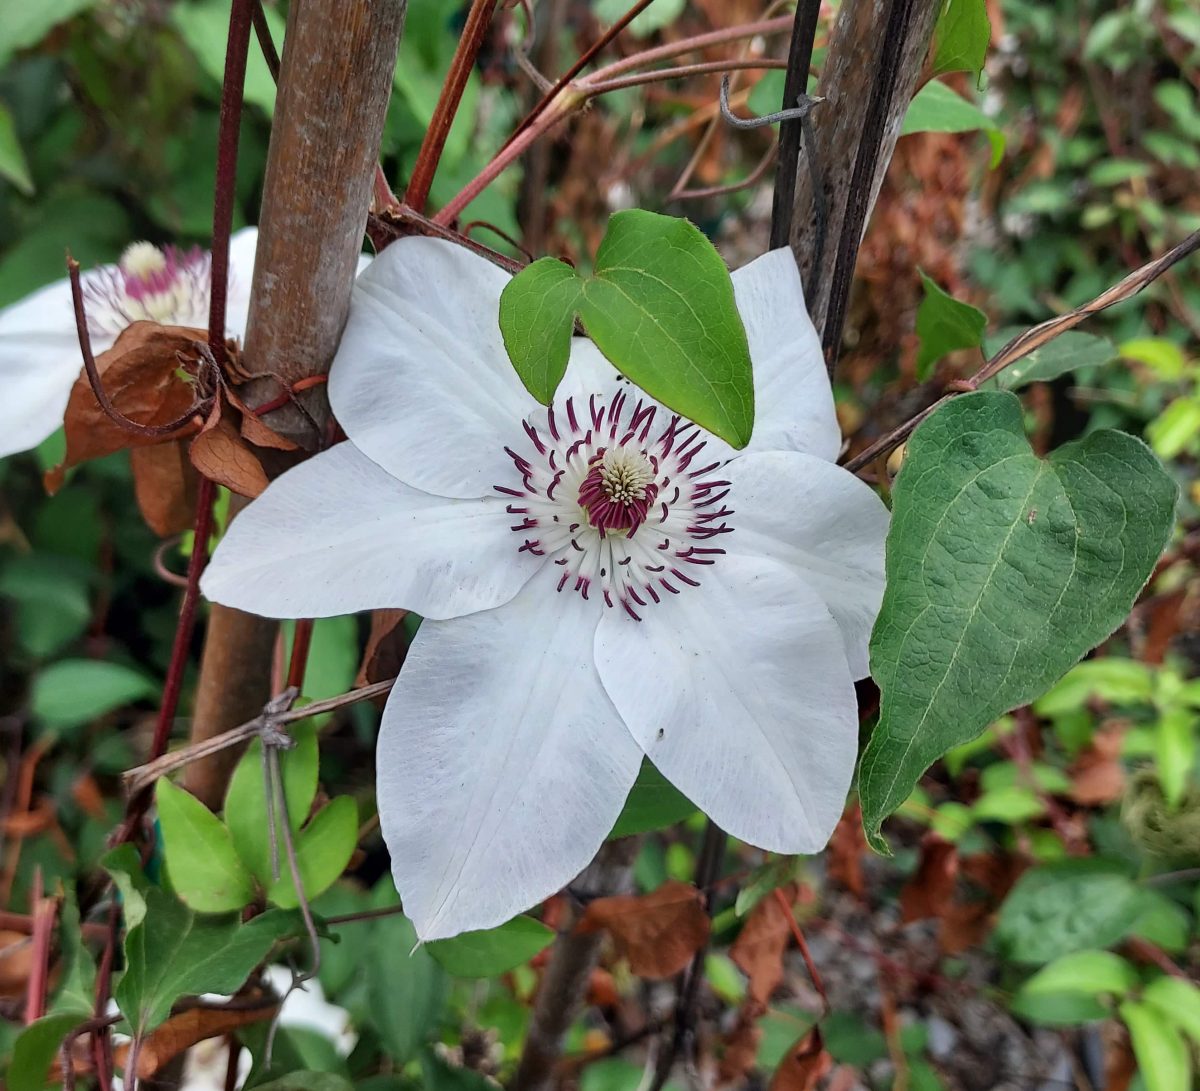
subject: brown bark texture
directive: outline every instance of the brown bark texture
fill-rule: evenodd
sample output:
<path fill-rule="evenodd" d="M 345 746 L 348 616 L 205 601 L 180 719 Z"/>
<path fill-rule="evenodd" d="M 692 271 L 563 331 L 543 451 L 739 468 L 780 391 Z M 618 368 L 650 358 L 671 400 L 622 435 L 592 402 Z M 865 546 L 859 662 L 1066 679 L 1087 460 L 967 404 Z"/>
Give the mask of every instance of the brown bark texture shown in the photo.
<path fill-rule="evenodd" d="M 267 166 L 243 365 L 249 373 L 272 373 L 288 383 L 327 372 L 346 320 L 356 265 L 360 251 L 407 0 L 295 0 L 290 5 Z M 205 740 L 257 715 L 267 698 L 275 624 L 214 604 L 210 616 L 192 727 L 192 743 Z M 220 805 L 233 754 L 195 763 L 188 771 L 187 786 L 210 806 Z M 269 415 L 271 426 L 311 451 L 324 439 L 305 415 L 289 405 Z M 323 385 L 299 395 L 322 432 L 330 414 Z M 251 401 L 261 402 L 279 394 L 279 380 L 261 379 Z"/>
<path fill-rule="evenodd" d="M 851 180 L 859 148 L 868 128 L 866 123 L 874 85 L 878 82 L 891 5 L 902 0 L 847 0 L 840 8 L 816 94 L 825 100 L 812 111 L 826 216 L 824 236 L 819 249 L 817 211 L 805 148 L 801 155 L 790 243 L 803 277 L 810 314 L 819 333 L 824 337 L 830 299 L 833 261 L 852 196 Z M 899 45 L 901 56 L 891 90 L 890 102 L 876 159 L 868 203 L 868 220 L 898 139 L 905 112 L 917 86 L 938 15 L 945 0 L 912 0 Z"/>

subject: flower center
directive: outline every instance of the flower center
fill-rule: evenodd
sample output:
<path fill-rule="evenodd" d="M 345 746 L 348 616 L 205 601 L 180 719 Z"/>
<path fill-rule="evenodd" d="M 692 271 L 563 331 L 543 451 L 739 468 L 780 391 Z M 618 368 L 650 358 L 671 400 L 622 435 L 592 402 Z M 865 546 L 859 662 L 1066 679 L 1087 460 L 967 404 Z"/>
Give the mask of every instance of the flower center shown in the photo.
<path fill-rule="evenodd" d="M 595 587 L 608 608 L 620 605 L 631 618 L 641 620 L 640 610 L 700 584 L 698 576 L 726 551 L 712 542 L 733 529 L 726 521 L 733 513 L 723 502 L 729 494 L 729 481 L 717 479 L 722 462 L 704 463 L 706 441 L 700 428 L 676 416 L 655 435 L 657 406 L 638 401 L 632 408 L 627 389 L 620 389 L 609 402 L 593 394 L 585 414 L 578 413 L 574 398 L 547 410 L 544 431 L 526 420 L 527 454 L 505 448 L 520 477 L 521 488 L 497 484 L 496 491 L 512 499 L 506 511 L 522 519 L 511 527 L 522 539 L 517 551 L 551 558 L 560 571 L 556 590 L 575 590 L 586 599 Z"/>
<path fill-rule="evenodd" d="M 579 503 L 586 513 L 588 522 L 603 536 L 611 532 L 626 532 L 630 537 L 644 521 L 658 494 L 658 487 L 655 483 L 655 467 L 645 453 L 636 447 L 619 446 L 601 449 L 589 460 L 589 468 L 579 491 Z"/>
<path fill-rule="evenodd" d="M 148 242 L 136 242 L 127 247 L 115 268 L 99 270 L 89 275 L 85 282 L 89 327 L 93 335 L 115 336 L 133 322 L 141 320 L 189 326 L 206 325 L 209 302 L 209 256 L 197 247 L 185 252 L 171 246 L 160 248 Z"/>

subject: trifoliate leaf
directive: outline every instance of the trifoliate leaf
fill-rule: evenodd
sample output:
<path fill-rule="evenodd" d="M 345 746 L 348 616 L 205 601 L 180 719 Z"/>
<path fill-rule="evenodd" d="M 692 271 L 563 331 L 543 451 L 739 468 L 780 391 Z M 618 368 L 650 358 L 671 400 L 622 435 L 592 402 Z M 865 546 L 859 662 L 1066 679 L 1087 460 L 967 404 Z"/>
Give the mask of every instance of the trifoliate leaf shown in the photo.
<path fill-rule="evenodd" d="M 736 305 L 728 269 L 709 240 L 689 221 L 638 210 L 615 213 L 597 252 L 593 276 L 584 279 L 554 258 L 535 262 L 512 279 L 501 296 L 500 324 L 507 351 L 527 390 L 548 405 L 567 367 L 574 317 L 578 314 L 589 336 L 617 370 L 660 402 L 741 449 L 749 442 L 754 420 L 753 383 L 747 337 Z"/>

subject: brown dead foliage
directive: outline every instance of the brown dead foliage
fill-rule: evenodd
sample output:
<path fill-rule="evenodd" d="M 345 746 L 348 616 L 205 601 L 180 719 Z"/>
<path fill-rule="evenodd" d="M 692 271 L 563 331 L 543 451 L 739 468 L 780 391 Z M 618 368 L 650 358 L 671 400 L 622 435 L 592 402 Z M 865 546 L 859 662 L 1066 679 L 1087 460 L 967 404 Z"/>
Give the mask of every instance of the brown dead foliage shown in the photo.
<path fill-rule="evenodd" d="M 932 832 L 922 839 L 920 860 L 917 872 L 902 889 L 900 899 L 903 922 L 907 922 L 933 917 L 940 918 L 948 908 L 955 891 L 959 868 L 958 852 L 955 845 Z"/>
<path fill-rule="evenodd" d="M 791 937 L 790 907 L 794 904 L 799 892 L 796 883 L 781 888 L 788 909 L 772 894 L 763 898 L 752 910 L 730 950 L 730 959 L 749 977 L 748 996 L 751 1001 L 765 1008 L 784 976 L 783 956 Z"/>
<path fill-rule="evenodd" d="M 1091 741 L 1079 754 L 1068 770 L 1071 782 L 1070 799 L 1082 806 L 1100 806 L 1113 802 L 1122 795 L 1125 785 L 1125 774 L 1120 758 L 1126 725 L 1118 720 L 1104 724 L 1095 732 Z"/>
<path fill-rule="evenodd" d="M 183 442 L 172 441 L 154 446 L 133 448 L 130 453 L 136 499 L 141 513 L 148 526 L 162 538 L 190 529 L 193 525 L 198 481 Z"/>
<path fill-rule="evenodd" d="M 583 934 L 605 931 L 610 935 L 619 953 L 626 958 L 634 974 L 651 979 L 669 977 L 683 970 L 695 954 L 708 940 L 711 923 L 704 906 L 702 893 L 692 885 L 676 881 L 669 881 L 648 895 L 622 895 L 597 899 L 589 904 L 576 929 Z"/>
<path fill-rule="evenodd" d="M 719 1086 L 734 1085 L 741 1086 L 756 1066 L 757 1053 L 764 1033 L 757 1023 L 765 1009 L 749 1000 L 739 1011 L 737 1021 L 733 1027 L 722 1039 L 722 1049 L 717 1069 L 717 1082 Z"/>
<path fill-rule="evenodd" d="M 831 838 L 826 855 L 827 874 L 831 882 L 838 884 L 861 900 L 865 895 L 865 887 L 862 869 L 863 854 L 868 850 L 862 825 L 861 808 L 857 803 L 844 812 Z"/>
<path fill-rule="evenodd" d="M 370 631 L 355 684 L 362 687 L 397 676 L 405 658 L 408 646 L 402 623 L 408 612 L 402 609 L 380 609 L 372 612 Z"/>
<path fill-rule="evenodd" d="M 814 1091 L 822 1077 L 830 1071 L 833 1063 L 830 1054 L 825 1050 L 820 1028 L 816 1026 L 792 1046 L 774 1073 L 768 1086 L 769 1091 Z"/>
<path fill-rule="evenodd" d="M 268 478 L 260 460 L 243 437 L 240 429 L 230 413 L 222 407 L 221 399 L 217 399 L 200 433 L 190 445 L 189 456 L 192 465 L 204 476 L 240 495 L 250 498 L 258 496 L 267 486 Z"/>
<path fill-rule="evenodd" d="M 0 997 L 18 998 L 24 996 L 33 966 L 33 943 L 31 937 L 25 933 L 0 929 Z"/>
<path fill-rule="evenodd" d="M 202 330 L 143 321 L 133 323 L 120 334 L 112 347 L 95 358 L 97 371 L 104 390 L 115 409 L 138 424 L 154 427 L 166 425 L 200 404 L 195 381 L 207 335 Z M 81 373 L 70 393 L 64 421 L 66 448 L 63 463 L 46 473 L 45 485 L 52 494 L 62 485 L 67 468 L 125 449 L 162 443 L 166 437 L 148 437 L 129 430 L 112 420 L 97 401 L 86 373 Z M 189 422 L 168 438 L 177 438 L 195 430 L 197 424 Z"/>
<path fill-rule="evenodd" d="M 137 1053 L 137 1074 L 140 1079 L 150 1079 L 175 1057 L 202 1041 L 227 1034 L 241 1027 L 273 1018 L 277 1010 L 275 1006 L 268 1006 L 237 1010 L 206 1008 L 189 1009 L 172 1016 L 143 1040 Z M 127 1062 L 130 1049 L 129 1044 L 123 1044 L 114 1051 L 115 1061 L 122 1066 Z"/>

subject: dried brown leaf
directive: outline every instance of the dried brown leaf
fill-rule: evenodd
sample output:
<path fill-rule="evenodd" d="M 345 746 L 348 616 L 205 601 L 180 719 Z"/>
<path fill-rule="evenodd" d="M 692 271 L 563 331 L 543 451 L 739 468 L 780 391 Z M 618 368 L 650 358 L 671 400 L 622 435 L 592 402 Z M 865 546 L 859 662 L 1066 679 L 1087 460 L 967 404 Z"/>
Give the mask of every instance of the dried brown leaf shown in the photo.
<path fill-rule="evenodd" d="M 182 442 L 173 440 L 154 446 L 134 448 L 130 454 L 137 504 L 146 523 L 155 533 L 164 538 L 190 529 L 194 520 L 198 478 Z"/>
<path fill-rule="evenodd" d="M 764 1008 L 750 1000 L 739 1010 L 737 1022 L 721 1041 L 723 1047 L 717 1069 L 717 1082 L 719 1086 L 734 1084 L 741 1086 L 756 1066 L 758 1049 L 763 1035 L 762 1028 L 757 1025 Z"/>
<path fill-rule="evenodd" d="M 16 998 L 24 996 L 33 965 L 33 942 L 29 935 L 17 931 L 1 930 L 0 935 L 0 996 Z"/>
<path fill-rule="evenodd" d="M 814 1027 L 790 1049 L 775 1071 L 768 1086 L 768 1091 L 815 1091 L 820 1079 L 832 1069 L 832 1058 L 825 1049 L 819 1027 Z"/>
<path fill-rule="evenodd" d="M 785 910 L 779 899 L 773 896 L 763 898 L 752 910 L 730 950 L 730 958 L 749 977 L 748 996 L 754 1003 L 765 1007 L 784 976 L 783 956 L 791 937 L 790 907 L 798 895 L 798 887 L 794 883 L 780 889 L 789 908 Z"/>
<path fill-rule="evenodd" d="M 931 917 L 940 919 L 949 907 L 955 891 L 959 869 L 959 863 L 956 845 L 933 833 L 929 833 L 922 839 L 920 860 L 917 872 L 901 890 L 900 901 L 904 923 Z"/>
<path fill-rule="evenodd" d="M 402 624 L 408 612 L 402 609 L 380 609 L 372 612 L 370 631 L 355 684 L 358 688 L 396 676 L 405 659 L 408 643 Z"/>
<path fill-rule="evenodd" d="M 1112 722 L 1097 730 L 1088 746 L 1081 751 L 1068 771 L 1071 781 L 1070 799 L 1083 806 L 1101 806 L 1112 802 L 1122 796 L 1125 785 L 1125 774 L 1120 758 L 1125 730 L 1124 723 Z"/>
<path fill-rule="evenodd" d="M 856 804 L 845 811 L 833 833 L 826 856 L 827 862 L 827 874 L 830 880 L 842 886 L 860 899 L 866 895 L 861 863 L 867 848 L 865 834 L 862 827 L 861 808 Z"/>
<path fill-rule="evenodd" d="M 221 1036 L 241 1027 L 273 1018 L 277 1009 L 274 1005 L 256 1008 L 235 1010 L 210 1008 L 193 1008 L 172 1016 L 143 1040 L 137 1054 L 137 1074 L 140 1079 L 150 1079 L 175 1057 L 203 1040 Z M 125 1044 L 114 1050 L 116 1062 L 123 1066 L 128 1059 L 129 1045 Z"/>
<path fill-rule="evenodd" d="M 711 923 L 703 904 L 703 894 L 692 885 L 676 881 L 669 881 L 648 895 L 622 895 L 597 899 L 589 904 L 576 929 L 583 934 L 604 930 L 611 936 L 619 953 L 627 959 L 634 973 L 645 978 L 666 978 L 683 970 L 697 951 L 708 941 Z"/>
<path fill-rule="evenodd" d="M 135 422 L 149 426 L 162 426 L 179 418 L 196 404 L 196 388 L 183 370 L 194 371 L 198 355 L 197 343 L 205 342 L 205 331 L 144 321 L 131 324 L 118 337 L 113 346 L 95 359 L 104 392 L 118 411 Z M 66 468 L 125 449 L 167 442 L 167 437 L 145 437 L 120 426 L 107 415 L 95 397 L 86 373 L 81 373 L 70 393 L 64 421 L 67 447 L 63 463 L 46 474 L 45 483 L 51 493 L 61 486 Z M 177 438 L 194 430 L 196 425 L 189 423 L 172 435 Z"/>
<path fill-rule="evenodd" d="M 251 498 L 257 497 L 267 487 L 268 479 L 261 463 L 228 415 L 222 413 L 218 402 L 201 432 L 191 444 L 189 454 L 192 465 L 204 476 L 240 495 Z"/>
<path fill-rule="evenodd" d="M 240 414 L 240 431 L 243 438 L 255 446 L 285 451 L 298 450 L 298 445 L 273 429 L 263 421 L 231 390 L 226 389 L 226 396 L 229 402 Z"/>

